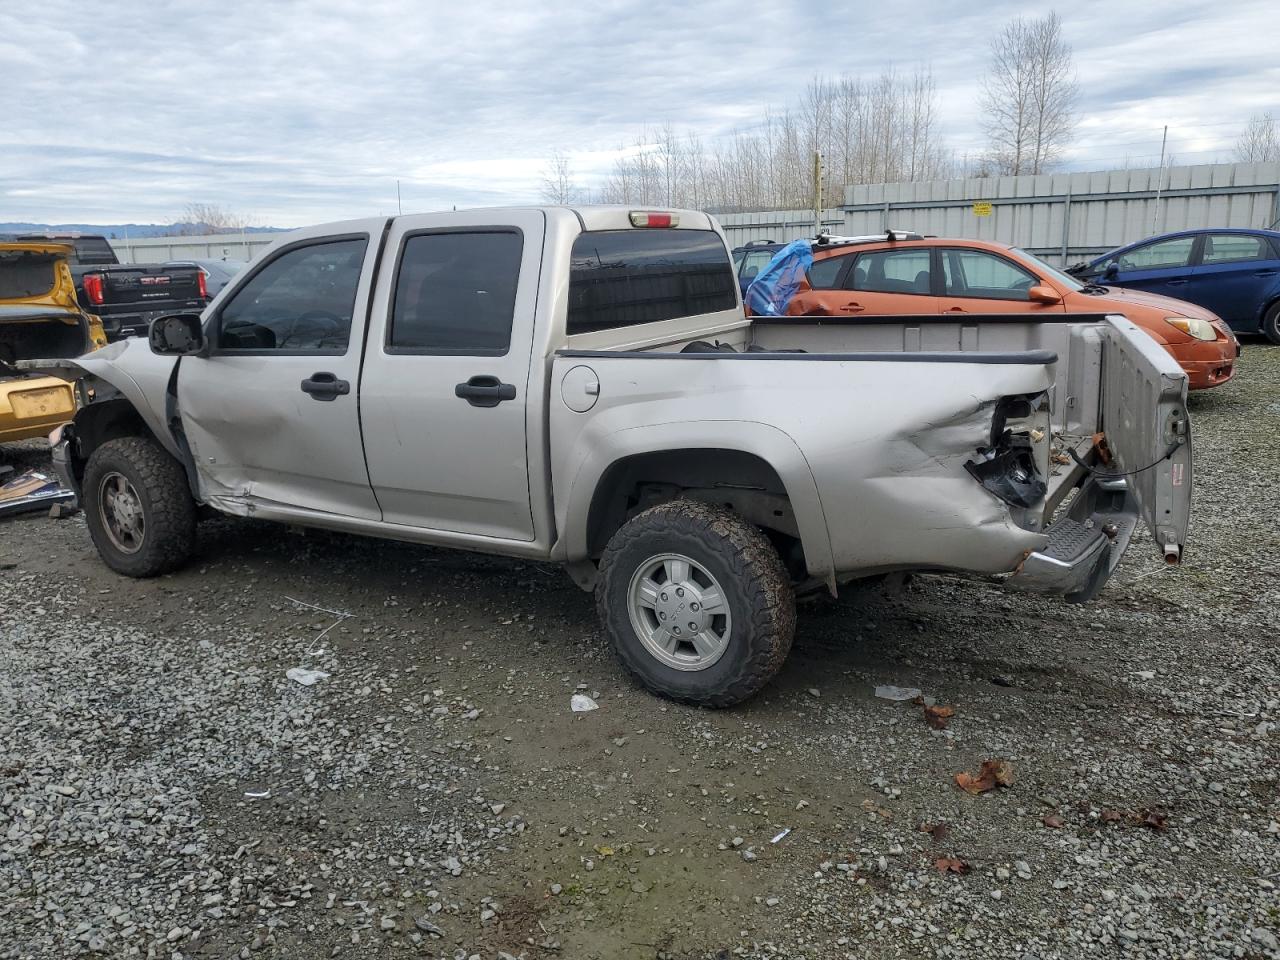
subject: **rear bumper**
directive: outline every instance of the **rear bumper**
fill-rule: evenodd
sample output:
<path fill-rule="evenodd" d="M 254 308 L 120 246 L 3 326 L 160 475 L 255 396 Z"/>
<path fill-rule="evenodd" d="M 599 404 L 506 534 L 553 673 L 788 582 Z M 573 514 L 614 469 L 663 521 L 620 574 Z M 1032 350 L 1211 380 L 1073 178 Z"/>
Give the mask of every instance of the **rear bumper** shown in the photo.
<path fill-rule="evenodd" d="M 1139 511 L 1123 479 L 1100 481 L 1090 479 L 1081 487 L 1067 515 L 1059 518 L 1045 530 L 1050 540 L 1044 549 L 1030 553 L 1004 584 L 1010 589 L 1065 597 L 1070 602 L 1084 602 L 1096 596 L 1121 560 L 1138 521 Z"/>
<path fill-rule="evenodd" d="M 59 425 L 72 420 L 75 410 L 75 394 L 71 383 L 52 377 L 30 377 L 10 380 L 0 380 L 0 443 L 45 437 Z"/>

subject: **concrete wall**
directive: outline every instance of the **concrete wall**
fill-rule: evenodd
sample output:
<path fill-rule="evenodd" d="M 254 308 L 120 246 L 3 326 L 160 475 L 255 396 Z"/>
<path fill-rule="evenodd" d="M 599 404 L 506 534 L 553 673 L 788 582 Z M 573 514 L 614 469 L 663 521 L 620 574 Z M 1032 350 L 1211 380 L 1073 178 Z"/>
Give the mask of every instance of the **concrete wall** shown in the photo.
<path fill-rule="evenodd" d="M 150 263 L 189 259 L 224 259 L 244 262 L 250 260 L 259 252 L 278 238 L 281 234 L 220 234 L 207 236 L 190 236 L 149 238 L 129 240 L 113 239 L 109 241 L 121 263 Z"/>
<path fill-rule="evenodd" d="M 1083 173 L 847 186 L 844 207 L 824 215 L 824 228 L 842 235 L 870 235 L 891 227 L 939 236 L 993 240 L 1018 246 L 1057 264 L 1070 264 L 1153 234 L 1200 227 L 1269 227 L 1280 218 L 1280 163 L 1208 165 Z M 788 240 L 813 235 L 813 211 L 781 211 L 718 216 L 735 246 L 754 239 Z M 978 216 L 973 209 L 977 200 L 991 203 L 990 216 Z"/>

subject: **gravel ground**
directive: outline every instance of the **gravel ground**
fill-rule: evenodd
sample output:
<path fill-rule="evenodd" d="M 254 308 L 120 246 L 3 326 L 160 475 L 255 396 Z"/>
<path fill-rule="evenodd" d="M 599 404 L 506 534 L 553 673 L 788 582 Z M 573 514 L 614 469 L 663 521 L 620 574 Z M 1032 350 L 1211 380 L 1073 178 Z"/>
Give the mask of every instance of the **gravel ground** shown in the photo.
<path fill-rule="evenodd" d="M 1193 398 L 1196 499 L 1191 549 L 1181 568 L 1167 569 L 1142 539 L 1097 603 L 1079 608 L 926 576 L 895 597 L 872 593 L 803 609 L 793 657 L 766 694 L 735 711 L 703 712 L 660 702 L 628 684 L 600 641 L 589 597 L 544 566 L 227 520 L 202 524 L 197 561 L 177 575 L 140 583 L 113 576 L 96 558 L 81 519 L 21 518 L 0 527 L 0 957 L 401 957 L 491 958 L 1280 957 L 1280 597 L 1275 558 L 1280 551 L 1280 348 L 1250 344 L 1235 383 Z M 920 706 L 876 698 L 883 683 L 913 686 L 956 711 L 946 729 L 931 729 Z M 1013 782 L 976 797 L 957 789 L 952 777 L 989 759 L 1007 760 Z M 31 445 L 0 448 L 0 462 L 41 463 L 47 451 Z M 330 674 L 306 688 L 284 676 L 294 666 Z M 573 693 L 595 697 L 598 711 L 570 713 Z"/>

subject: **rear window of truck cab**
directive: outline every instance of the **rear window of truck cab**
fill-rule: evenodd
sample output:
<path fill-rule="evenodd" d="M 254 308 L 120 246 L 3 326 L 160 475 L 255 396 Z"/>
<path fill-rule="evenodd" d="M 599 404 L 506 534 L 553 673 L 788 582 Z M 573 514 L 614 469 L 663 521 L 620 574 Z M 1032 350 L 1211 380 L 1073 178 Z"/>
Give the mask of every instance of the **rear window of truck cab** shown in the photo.
<path fill-rule="evenodd" d="M 634 228 L 621 230 L 583 232 L 575 239 L 571 260 L 567 333 L 572 335 L 736 309 L 737 305 L 737 284 L 730 256 L 719 234 L 708 230 Z"/>

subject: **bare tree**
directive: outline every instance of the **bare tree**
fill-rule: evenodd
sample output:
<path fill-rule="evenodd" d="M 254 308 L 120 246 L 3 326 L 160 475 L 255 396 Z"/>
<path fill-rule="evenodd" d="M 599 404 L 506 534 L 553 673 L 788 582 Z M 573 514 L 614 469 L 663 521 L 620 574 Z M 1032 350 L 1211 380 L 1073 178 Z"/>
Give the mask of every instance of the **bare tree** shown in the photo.
<path fill-rule="evenodd" d="M 249 218 L 242 214 L 231 211 L 217 204 L 190 202 L 185 207 L 174 227 L 174 233 L 185 236 L 211 234 L 242 232 L 249 224 Z"/>
<path fill-rule="evenodd" d="M 981 100 L 984 130 L 989 140 L 992 164 L 1000 174 L 1037 174 L 1049 170 L 1059 159 L 1074 133 L 1079 85 L 1075 77 L 1071 48 L 1062 38 L 1061 22 L 1055 12 L 1031 21 L 1020 17 L 1010 22 L 992 44 L 992 63 Z"/>
<path fill-rule="evenodd" d="M 1280 162 L 1280 132 L 1275 119 L 1270 112 L 1252 116 L 1246 128 L 1237 141 L 1235 151 L 1236 159 L 1240 162 Z"/>
<path fill-rule="evenodd" d="M 569 159 L 563 152 L 557 151 L 552 155 L 543 171 L 543 178 L 540 190 L 542 199 L 548 204 L 570 204 L 578 200 L 582 192 L 575 181 Z"/>
<path fill-rule="evenodd" d="M 812 157 L 815 150 L 823 154 L 826 188 L 824 200 L 829 206 L 842 203 L 844 184 L 945 178 L 955 167 L 950 153 L 942 144 L 936 131 L 936 87 L 928 69 L 904 76 L 891 70 L 874 79 L 815 77 L 794 109 L 766 113 L 760 121 L 707 145 L 693 133 L 682 133 L 669 124 L 644 132 L 628 145 L 620 145 L 611 173 L 595 194 L 601 202 L 676 206 L 721 211 L 774 209 L 807 209 L 812 203 Z M 544 188 L 543 197 L 554 202 L 562 193 Z M 553 185 L 572 179 L 553 175 L 547 178 Z"/>

